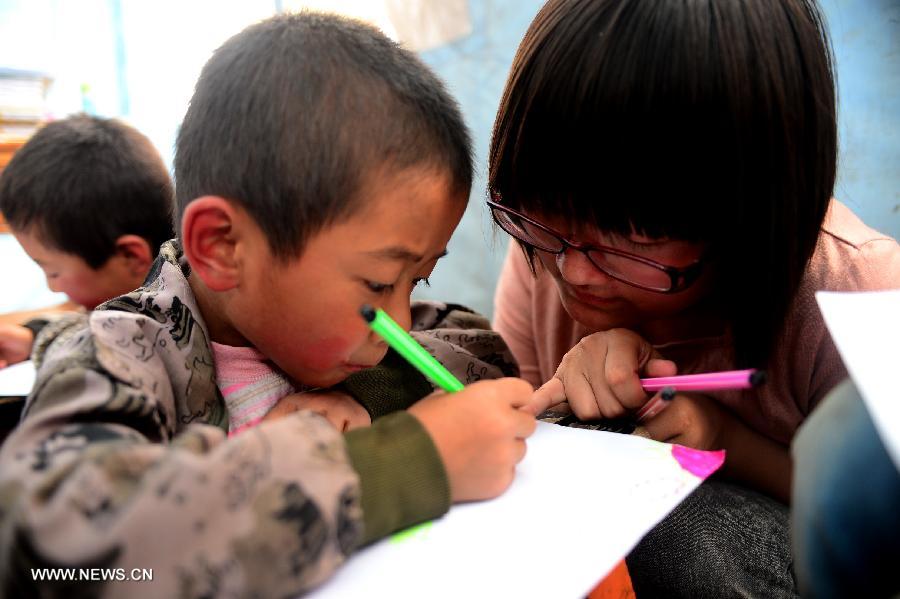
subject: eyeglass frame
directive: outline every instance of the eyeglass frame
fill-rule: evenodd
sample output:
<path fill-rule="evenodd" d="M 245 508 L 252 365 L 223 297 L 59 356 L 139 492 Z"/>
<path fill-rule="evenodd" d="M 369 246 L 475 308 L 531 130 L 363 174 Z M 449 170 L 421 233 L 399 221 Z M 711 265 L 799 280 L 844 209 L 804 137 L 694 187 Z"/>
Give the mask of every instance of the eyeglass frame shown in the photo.
<path fill-rule="evenodd" d="M 502 198 L 499 192 L 492 192 L 490 198 L 486 202 L 491 211 L 492 219 L 502 230 L 518 241 L 533 249 L 556 255 L 563 254 L 569 248 L 583 253 L 593 267 L 608 276 L 621 282 L 643 290 L 665 294 L 671 294 L 683 291 L 692 285 L 699 277 L 703 264 L 703 257 L 699 258 L 688 266 L 679 268 L 663 264 L 642 256 L 607 246 L 581 243 L 569 240 L 556 230 L 512 208 L 501 204 Z M 597 251 L 625 258 L 657 269 L 665 273 L 670 278 L 670 288 L 663 290 L 643 285 L 625 279 L 620 276 L 609 272 L 595 263 L 588 252 Z M 534 226 L 557 239 L 562 247 L 558 250 L 545 249 L 530 242 L 507 230 L 494 213 L 495 209 L 512 215 Z"/>

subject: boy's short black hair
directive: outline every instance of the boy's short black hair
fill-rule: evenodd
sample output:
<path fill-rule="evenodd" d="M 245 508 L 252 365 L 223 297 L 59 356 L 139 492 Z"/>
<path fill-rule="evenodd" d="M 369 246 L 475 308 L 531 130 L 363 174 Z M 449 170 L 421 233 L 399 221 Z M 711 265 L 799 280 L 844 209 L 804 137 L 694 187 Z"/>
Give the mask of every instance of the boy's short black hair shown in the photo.
<path fill-rule="evenodd" d="M 94 269 L 101 267 L 115 252 L 115 242 L 121 235 L 132 234 L 145 238 L 154 254 L 163 242 L 173 237 L 171 222 L 173 191 L 170 177 L 163 161 L 149 140 L 134 128 L 116 120 L 80 114 L 44 125 L 15 154 L 0 176 L 0 211 L 13 230 L 35 230 L 45 245 L 78 256 Z"/>
<path fill-rule="evenodd" d="M 468 198 L 472 177 L 471 141 L 458 107 L 436 76 L 415 56 L 368 25 L 333 15 L 304 12 L 277 16 L 251 26 L 224 43 L 203 68 L 176 142 L 175 173 L 178 220 L 191 200 L 204 195 L 216 195 L 235 202 L 247 210 L 266 235 L 273 254 L 284 261 L 300 254 L 308 237 L 327 225 L 349 216 L 365 201 L 365 183 L 382 168 L 399 170 L 415 166 L 433 167 L 447 173 L 453 193 Z"/>
<path fill-rule="evenodd" d="M 550 0 L 535 18 L 518 49 L 497 114 L 490 151 L 489 185 L 509 206 L 536 213 L 569 215 L 573 222 L 592 222 L 602 230 L 628 234 L 634 226 L 641 234 L 709 243 L 709 263 L 717 268 L 716 291 L 732 326 L 738 363 L 760 366 L 766 362 L 815 246 L 834 186 L 837 146 L 834 85 L 831 52 L 822 18 L 814 0 L 725 0 L 640 2 L 621 0 Z"/>

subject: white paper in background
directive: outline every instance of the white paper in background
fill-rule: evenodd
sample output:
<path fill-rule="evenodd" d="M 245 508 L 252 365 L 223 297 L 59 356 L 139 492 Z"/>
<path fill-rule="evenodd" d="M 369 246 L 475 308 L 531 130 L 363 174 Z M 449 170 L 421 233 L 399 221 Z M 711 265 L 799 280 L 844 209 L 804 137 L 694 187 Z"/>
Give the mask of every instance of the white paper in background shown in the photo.
<path fill-rule="evenodd" d="M 473 30 L 468 7 L 468 0 L 384 0 L 388 17 L 396 32 L 398 41 L 411 50 L 417 52 L 425 51 L 445 45 L 470 34 Z"/>
<path fill-rule="evenodd" d="M 316 598 L 373 597 L 409 598 L 524 597 L 582 598 L 606 576 L 640 539 L 724 461 L 724 452 L 703 452 L 620 434 L 563 427 L 540 422 L 535 433 L 528 441 L 528 454 L 519 465 L 513 486 L 495 500 L 453 506 L 445 517 L 387 538 L 351 556 L 332 578 L 309 595 Z"/>
<path fill-rule="evenodd" d="M 11 234 L 0 233 L 0 276 L 5 283 L 0 294 L 0 313 L 12 312 L 35 309 L 57 305 L 68 300 L 65 294 L 51 292 L 47 287 L 46 277 L 42 271 L 24 251 Z"/>
<path fill-rule="evenodd" d="M 30 393 L 35 381 L 35 369 L 33 363 L 29 360 L 0 369 L 0 397 L 13 397 L 26 396 Z"/>
<path fill-rule="evenodd" d="M 852 379 L 862 395 L 877 431 L 894 463 L 900 468 L 900 384 L 896 375 L 900 369 L 900 290 L 875 292 L 817 292 L 816 297 L 828 329 Z"/>
<path fill-rule="evenodd" d="M 468 0 L 281 0 L 282 8 L 290 13 L 305 9 L 336 13 L 362 20 L 378 28 L 386 35 L 414 52 L 427 51 L 450 43 L 472 33 L 473 28 L 470 16 Z"/>

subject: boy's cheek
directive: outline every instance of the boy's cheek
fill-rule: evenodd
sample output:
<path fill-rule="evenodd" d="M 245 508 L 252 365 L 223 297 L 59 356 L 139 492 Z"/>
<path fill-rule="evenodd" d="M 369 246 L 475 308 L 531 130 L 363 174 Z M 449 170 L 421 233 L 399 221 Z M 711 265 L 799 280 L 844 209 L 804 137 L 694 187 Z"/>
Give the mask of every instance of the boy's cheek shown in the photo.
<path fill-rule="evenodd" d="M 300 357 L 303 363 L 302 366 L 309 370 L 318 371 L 324 371 L 333 369 L 343 365 L 348 358 L 351 349 L 350 344 L 346 339 L 335 337 L 323 339 L 314 343 L 305 346 Z"/>
<path fill-rule="evenodd" d="M 60 288 L 59 291 L 65 293 L 69 300 L 90 310 L 94 308 L 105 300 L 97 298 L 94 294 L 87 293 L 77 288 Z"/>

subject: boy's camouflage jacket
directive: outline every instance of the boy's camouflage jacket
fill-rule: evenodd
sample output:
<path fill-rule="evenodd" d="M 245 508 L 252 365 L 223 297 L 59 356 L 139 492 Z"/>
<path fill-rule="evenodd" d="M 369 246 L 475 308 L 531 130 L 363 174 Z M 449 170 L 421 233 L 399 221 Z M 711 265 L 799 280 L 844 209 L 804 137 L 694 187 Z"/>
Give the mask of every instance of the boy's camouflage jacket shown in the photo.
<path fill-rule="evenodd" d="M 448 481 L 435 447 L 417 420 L 402 409 L 431 391 L 430 384 L 391 353 L 379 367 L 353 375 L 342 387 L 368 407 L 374 426 L 341 435 L 319 416 L 303 411 L 226 439 L 227 415 L 217 388 L 208 334 L 186 278 L 190 270 L 176 243 L 165 244 L 143 288 L 110 301 L 89 315 L 77 315 L 50 323 L 38 336 L 33 357 L 39 369 L 36 385 L 26 404 L 21 423 L 0 449 L 0 596 L 142 596 L 165 597 L 230 596 L 284 597 L 303 592 L 326 579 L 350 552 L 362 544 L 419 521 L 439 516 L 449 507 Z M 460 307 L 433 303 L 414 305 L 413 320 L 417 337 L 465 383 L 517 373 L 508 349 L 482 318 Z M 87 569 L 152 569 L 152 581 L 136 582 L 89 580 L 48 582 L 35 580 L 36 568 L 77 568 L 97 579 L 103 575 Z"/>

